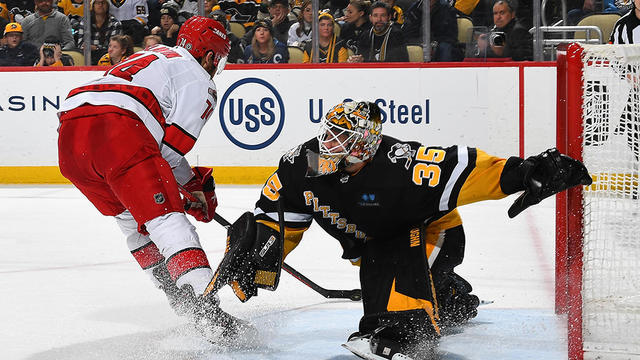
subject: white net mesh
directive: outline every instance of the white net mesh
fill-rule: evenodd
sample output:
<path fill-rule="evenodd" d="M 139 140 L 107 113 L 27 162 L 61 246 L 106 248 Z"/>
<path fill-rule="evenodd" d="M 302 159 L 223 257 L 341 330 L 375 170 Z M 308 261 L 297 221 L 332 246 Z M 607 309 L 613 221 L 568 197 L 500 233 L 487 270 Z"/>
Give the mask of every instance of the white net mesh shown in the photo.
<path fill-rule="evenodd" d="M 639 144 L 640 124 L 640 46 L 626 45 L 619 46 L 605 45 L 584 46 L 583 61 L 583 115 L 584 135 L 583 139 L 585 164 L 594 178 L 594 182 L 585 192 L 584 214 L 583 277 L 583 341 L 586 359 L 610 359 L 617 358 L 634 359 L 640 356 L 640 201 L 638 197 Z"/>

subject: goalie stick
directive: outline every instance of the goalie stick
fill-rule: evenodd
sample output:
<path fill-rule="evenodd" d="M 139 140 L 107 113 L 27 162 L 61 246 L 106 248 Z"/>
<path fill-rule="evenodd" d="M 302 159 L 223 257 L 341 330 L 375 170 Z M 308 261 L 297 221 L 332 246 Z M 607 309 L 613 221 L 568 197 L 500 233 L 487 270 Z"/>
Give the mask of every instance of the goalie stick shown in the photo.
<path fill-rule="evenodd" d="M 361 289 L 345 290 L 326 289 L 320 286 L 284 262 L 282 264 L 282 269 L 304 284 L 312 289 L 324 297 L 330 299 L 349 299 L 353 301 L 360 301 L 362 298 Z M 214 220 L 227 229 L 232 225 L 217 212 L 214 215 Z"/>

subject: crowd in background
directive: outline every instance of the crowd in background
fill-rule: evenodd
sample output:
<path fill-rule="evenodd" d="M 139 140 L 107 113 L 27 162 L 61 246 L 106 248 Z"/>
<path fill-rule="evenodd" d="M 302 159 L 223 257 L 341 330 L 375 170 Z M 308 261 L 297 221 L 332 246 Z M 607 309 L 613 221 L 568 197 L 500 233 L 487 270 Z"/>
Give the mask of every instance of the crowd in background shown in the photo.
<path fill-rule="evenodd" d="M 74 65 L 69 51 L 83 52 L 85 45 L 91 46 L 91 64 L 110 66 L 124 60 L 135 51 L 159 43 L 174 47 L 181 24 L 198 12 L 198 2 L 190 0 L 94 0 L 90 1 L 91 31 L 89 44 L 84 44 L 84 6 L 81 0 L 0 0 L 0 29 L 5 29 L 0 44 L 0 66 L 59 66 Z M 409 62 L 408 45 L 423 45 L 422 10 L 424 0 L 381 0 L 373 2 L 361 0 L 320 0 L 320 11 L 318 15 L 318 61 L 324 63 L 351 62 Z M 494 58 L 532 61 L 533 43 L 529 30 L 532 25 L 531 0 L 461 0 L 429 0 L 431 16 L 431 61 L 461 61 L 466 58 Z M 313 58 L 312 37 L 313 12 L 311 0 L 204 0 L 205 14 L 223 23 L 228 31 L 232 47 L 228 60 L 232 63 L 288 63 L 292 48 L 302 51 L 302 62 L 311 62 Z M 575 8 L 569 12 L 569 19 L 573 22 L 595 10 L 599 6 L 606 11 L 623 13 L 634 7 L 615 6 L 613 0 L 604 0 L 605 4 L 595 4 L 595 0 L 576 0 Z M 471 19 L 475 29 L 469 41 L 460 42 L 457 20 L 460 16 Z M 232 31 L 232 26 L 239 26 L 242 32 Z"/>

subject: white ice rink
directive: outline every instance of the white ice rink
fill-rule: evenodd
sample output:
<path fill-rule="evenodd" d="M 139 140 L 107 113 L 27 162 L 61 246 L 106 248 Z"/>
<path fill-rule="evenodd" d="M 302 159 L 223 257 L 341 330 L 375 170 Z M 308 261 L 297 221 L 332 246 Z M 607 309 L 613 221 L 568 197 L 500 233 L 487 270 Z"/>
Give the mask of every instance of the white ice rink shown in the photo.
<path fill-rule="evenodd" d="M 261 291 L 260 295 L 242 305 L 227 287 L 221 291 L 222 308 L 254 323 L 262 335 L 263 345 L 250 351 L 228 352 L 201 340 L 187 324 L 170 310 L 163 293 L 155 289 L 129 253 L 123 237 L 113 219 L 104 217 L 72 186 L 0 186 L 0 360 L 136 359 L 143 360 L 264 359 L 345 360 L 357 358 L 340 346 L 357 326 L 362 311 L 360 303 L 325 299 L 284 272 L 277 292 Z M 470 281 L 479 297 L 495 303 L 479 308 L 479 315 L 467 326 L 443 338 L 440 347 L 441 358 L 448 360 L 566 359 L 566 320 L 553 314 L 554 258 L 554 201 L 549 199 L 511 220 L 506 216 L 513 197 L 506 200 L 480 203 L 461 208 L 467 239 L 466 259 L 458 272 Z M 314 225 L 305 235 L 301 245 L 286 259 L 289 264 L 324 287 L 346 289 L 359 288 L 357 269 L 340 258 L 339 244 Z M 219 213 L 232 222 L 244 211 L 252 209 L 259 193 L 259 187 L 220 186 L 217 191 L 220 199 Z M 213 266 L 219 262 L 225 245 L 225 233 L 222 227 L 213 222 L 196 224 L 203 245 Z"/>

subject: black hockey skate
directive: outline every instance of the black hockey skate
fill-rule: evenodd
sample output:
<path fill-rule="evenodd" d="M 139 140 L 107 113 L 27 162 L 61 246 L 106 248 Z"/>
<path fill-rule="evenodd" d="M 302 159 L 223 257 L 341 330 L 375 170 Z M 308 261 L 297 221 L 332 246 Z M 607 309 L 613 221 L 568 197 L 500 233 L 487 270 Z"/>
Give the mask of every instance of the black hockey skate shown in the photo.
<path fill-rule="evenodd" d="M 435 329 L 430 323 L 424 310 L 411 310 L 398 312 L 388 312 L 366 315 L 361 319 L 359 327 L 361 331 L 352 334 L 343 346 L 359 357 L 370 360 L 435 360 L 439 337 Z"/>
<path fill-rule="evenodd" d="M 437 343 L 435 340 L 426 340 L 424 342 L 413 344 L 403 344 L 388 338 L 381 336 L 377 333 L 363 335 L 358 332 L 351 335 L 346 343 L 341 345 L 360 358 L 370 360 L 434 360 L 438 358 L 436 353 Z"/>
<path fill-rule="evenodd" d="M 160 282 L 160 287 L 164 292 L 171 307 L 178 316 L 185 316 L 189 314 L 190 310 L 194 305 L 194 299 L 192 295 L 179 289 L 171 278 L 166 266 L 163 262 L 152 270 L 153 276 Z"/>
<path fill-rule="evenodd" d="M 227 348 L 236 349 L 251 347 L 255 347 L 259 342 L 257 329 L 248 322 L 235 317 L 220 308 L 218 296 L 212 293 L 205 296 L 195 297 L 192 289 L 188 284 L 182 287 L 182 291 L 189 294 L 194 300 L 189 316 L 196 328 L 206 340 L 216 345 L 222 346 Z"/>

